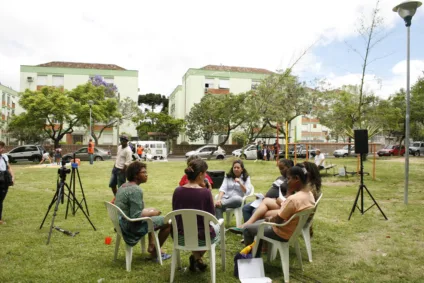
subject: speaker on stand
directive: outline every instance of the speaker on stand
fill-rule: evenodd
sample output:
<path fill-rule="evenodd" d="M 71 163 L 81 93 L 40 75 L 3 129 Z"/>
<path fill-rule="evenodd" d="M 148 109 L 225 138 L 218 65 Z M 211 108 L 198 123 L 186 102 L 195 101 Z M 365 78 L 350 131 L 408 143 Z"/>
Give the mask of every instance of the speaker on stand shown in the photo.
<path fill-rule="evenodd" d="M 356 207 L 360 211 L 362 215 L 372 207 L 376 205 L 386 220 L 388 220 L 386 216 L 364 183 L 363 177 L 364 173 L 363 158 L 363 154 L 368 154 L 368 131 L 363 129 L 354 131 L 355 145 L 355 153 L 360 154 L 360 172 L 359 170 L 360 178 L 360 183 L 356 197 L 350 214 L 348 219 L 349 221 Z M 364 188 L 368 194 L 372 198 L 373 203 L 368 209 L 364 209 Z M 360 206 L 358 206 L 358 201 L 360 195 Z"/>

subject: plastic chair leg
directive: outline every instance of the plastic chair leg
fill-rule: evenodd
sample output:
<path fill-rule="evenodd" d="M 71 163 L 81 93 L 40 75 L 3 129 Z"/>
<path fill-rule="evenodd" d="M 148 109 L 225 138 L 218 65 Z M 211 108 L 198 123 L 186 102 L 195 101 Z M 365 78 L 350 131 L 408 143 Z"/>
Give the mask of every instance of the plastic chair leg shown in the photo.
<path fill-rule="evenodd" d="M 116 261 L 117 257 L 120 244 L 121 237 L 118 233 L 117 235 L 115 247 L 114 257 L 114 261 Z"/>
<path fill-rule="evenodd" d="M 173 251 L 172 259 L 171 268 L 170 283 L 173 283 L 175 274 L 175 270 L 177 262 L 177 252 L 179 251 L 174 248 Z"/>
<path fill-rule="evenodd" d="M 294 243 L 297 256 L 302 272 L 303 270 L 303 266 L 301 253 L 299 243 L 296 239 L 295 243 Z"/>
<path fill-rule="evenodd" d="M 312 262 L 312 255 L 311 242 L 309 230 L 309 227 L 307 228 L 302 229 L 302 235 L 304 239 L 305 244 L 308 256 L 309 262 Z"/>
<path fill-rule="evenodd" d="M 282 244 L 279 248 L 280 256 L 282 267 L 283 272 L 284 276 L 284 280 L 285 282 L 289 282 L 290 275 L 289 274 L 289 249 L 288 245 L 284 246 Z"/>
<path fill-rule="evenodd" d="M 162 259 L 160 245 L 158 238 L 155 233 L 156 232 L 150 232 L 154 234 L 152 236 L 154 237 L 155 247 L 156 252 L 158 261 L 160 264 L 161 266 L 162 264 Z"/>
<path fill-rule="evenodd" d="M 221 259 L 222 271 L 225 271 L 226 267 L 225 264 L 226 266 L 226 258 L 225 243 L 223 239 L 221 239 Z"/>
<path fill-rule="evenodd" d="M 132 247 L 126 244 L 125 246 L 126 260 L 126 269 L 129 273 L 131 271 L 132 255 Z"/>
<path fill-rule="evenodd" d="M 234 210 L 234 214 L 236 219 L 236 223 L 237 227 L 240 227 L 242 224 L 242 209 L 240 206 L 239 208 L 235 208 Z"/>
<path fill-rule="evenodd" d="M 180 270 L 182 268 L 181 259 L 180 250 L 176 250 L 176 254 L 175 255 L 177 258 L 177 266 Z"/>
<path fill-rule="evenodd" d="M 216 282 L 216 264 L 215 260 L 216 256 L 215 251 L 215 247 L 211 247 L 211 250 L 209 252 L 210 266 L 211 278 L 211 282 L 214 283 Z"/>

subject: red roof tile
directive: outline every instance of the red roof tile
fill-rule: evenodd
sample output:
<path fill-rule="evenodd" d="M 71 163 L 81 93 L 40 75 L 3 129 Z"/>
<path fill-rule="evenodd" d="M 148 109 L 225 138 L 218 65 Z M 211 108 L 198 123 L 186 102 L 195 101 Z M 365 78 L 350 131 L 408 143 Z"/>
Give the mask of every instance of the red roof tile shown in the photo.
<path fill-rule="evenodd" d="M 112 64 L 106 64 L 88 63 L 70 62 L 52 61 L 54 62 L 50 62 L 42 64 L 37 65 L 37 66 L 42 67 L 54 67 L 71 68 L 92 69 L 114 70 L 127 70 L 119 66 Z"/>
<path fill-rule="evenodd" d="M 274 73 L 270 71 L 265 69 L 255 68 L 244 67 L 240 67 L 217 65 L 208 65 L 206 66 L 201 68 L 201 69 L 206 70 L 221 71 L 238 72 L 253 73 L 272 74 Z"/>

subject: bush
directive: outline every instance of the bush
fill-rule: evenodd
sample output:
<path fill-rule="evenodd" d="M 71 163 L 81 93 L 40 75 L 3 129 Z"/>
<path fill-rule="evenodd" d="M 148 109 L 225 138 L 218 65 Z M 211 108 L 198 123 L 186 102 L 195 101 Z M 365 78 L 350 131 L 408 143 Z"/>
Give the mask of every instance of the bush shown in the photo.
<path fill-rule="evenodd" d="M 66 141 L 61 141 L 58 143 L 62 145 L 63 143 L 63 145 L 67 144 Z"/>
<path fill-rule="evenodd" d="M 76 145 L 82 145 L 82 142 L 79 142 L 79 141 L 74 144 Z"/>
<path fill-rule="evenodd" d="M 184 141 L 179 144 L 181 145 L 189 145 L 189 142 L 185 141 Z"/>

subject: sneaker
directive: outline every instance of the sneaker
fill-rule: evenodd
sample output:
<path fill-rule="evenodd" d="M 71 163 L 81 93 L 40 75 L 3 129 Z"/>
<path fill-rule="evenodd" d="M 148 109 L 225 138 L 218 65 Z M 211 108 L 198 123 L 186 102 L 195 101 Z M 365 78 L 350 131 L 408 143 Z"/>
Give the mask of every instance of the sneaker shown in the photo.
<path fill-rule="evenodd" d="M 237 227 L 232 227 L 228 229 L 230 230 L 229 231 L 235 234 L 243 234 L 243 230 L 245 229 Z"/>

